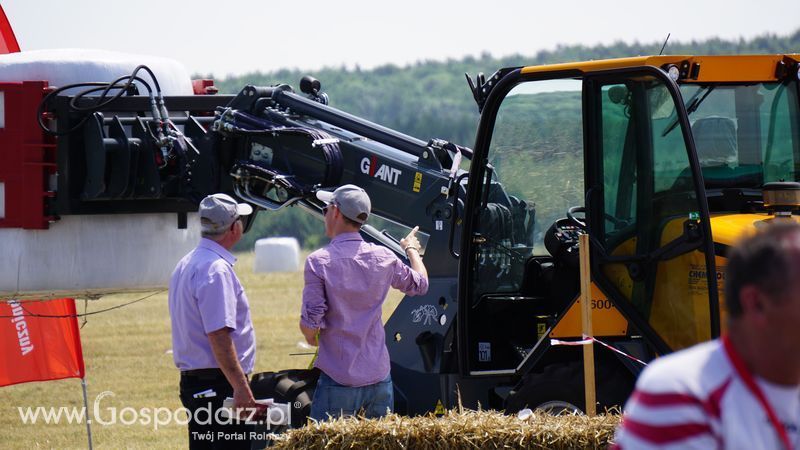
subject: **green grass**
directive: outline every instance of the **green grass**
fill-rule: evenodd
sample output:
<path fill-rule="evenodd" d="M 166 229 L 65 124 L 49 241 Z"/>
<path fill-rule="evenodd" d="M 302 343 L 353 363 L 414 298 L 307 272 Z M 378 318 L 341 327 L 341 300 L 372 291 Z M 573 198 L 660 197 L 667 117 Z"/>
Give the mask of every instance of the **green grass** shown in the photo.
<path fill-rule="evenodd" d="M 89 317 L 81 332 L 88 388 L 90 416 L 96 396 L 107 390 L 115 393 L 100 400 L 100 419 L 106 421 L 110 419 L 109 407 L 141 409 L 168 408 L 171 412 L 181 407 L 178 395 L 179 374 L 172 361 L 170 327 L 166 291 L 133 305 Z M 298 346 L 303 339 L 298 329 L 302 284 L 302 272 L 263 274 L 253 274 L 253 253 L 238 255 L 237 272 L 245 287 L 251 306 L 251 315 L 257 335 L 257 351 L 256 372 L 307 367 L 312 356 L 290 356 L 291 353 L 305 353 L 310 351 Z M 23 424 L 17 407 L 79 407 L 83 406 L 80 379 L 67 379 L 55 381 L 30 383 L 0 388 L 0 447 L 25 449 L 40 448 L 85 448 L 87 444 L 85 424 L 63 422 L 58 424 Z M 94 422 L 92 428 L 95 448 L 165 448 L 187 447 L 186 427 L 172 423 L 155 430 L 153 425 L 131 424 L 104 425 Z M 89 311 L 102 309 L 132 301 L 147 294 L 120 294 L 89 301 Z M 384 321 L 402 298 L 402 294 L 392 290 L 384 307 Z M 79 311 L 83 312 L 83 301 L 76 301 Z"/>

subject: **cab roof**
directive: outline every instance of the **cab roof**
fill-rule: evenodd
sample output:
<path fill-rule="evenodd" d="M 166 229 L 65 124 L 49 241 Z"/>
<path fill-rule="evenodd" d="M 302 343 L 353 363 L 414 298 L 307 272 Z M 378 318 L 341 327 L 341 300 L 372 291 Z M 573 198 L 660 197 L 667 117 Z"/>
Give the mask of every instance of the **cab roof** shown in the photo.
<path fill-rule="evenodd" d="M 644 56 L 579 62 L 522 67 L 522 74 L 530 74 L 560 71 L 578 71 L 582 73 L 588 73 L 607 70 L 645 66 L 664 67 L 671 65 L 677 66 L 681 73 L 680 82 L 691 83 L 718 82 L 764 82 L 775 81 L 787 75 L 786 70 L 797 71 L 800 54 L 778 54 L 774 55 L 691 56 L 687 55 Z"/>

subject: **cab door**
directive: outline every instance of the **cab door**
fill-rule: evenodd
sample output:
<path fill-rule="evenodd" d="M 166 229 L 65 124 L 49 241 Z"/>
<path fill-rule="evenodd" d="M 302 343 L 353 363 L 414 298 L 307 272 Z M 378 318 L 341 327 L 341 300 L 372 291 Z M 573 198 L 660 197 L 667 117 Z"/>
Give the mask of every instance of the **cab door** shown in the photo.
<path fill-rule="evenodd" d="M 701 173 L 682 100 L 674 83 L 658 68 L 635 69 L 624 76 L 603 74 L 587 77 L 584 87 L 587 111 L 587 145 L 590 149 L 587 174 L 589 230 L 594 239 L 592 277 L 624 314 L 660 353 L 680 349 L 719 335 L 717 280 L 705 192 Z"/>
<path fill-rule="evenodd" d="M 715 334 L 716 284 L 688 279 L 689 270 L 706 278 L 715 275 L 707 205 L 702 190 L 702 180 L 678 89 L 662 70 L 650 67 L 587 73 L 577 69 L 546 73 L 513 69 L 495 83 L 484 104 L 470 173 L 459 264 L 458 349 L 462 376 L 518 375 L 549 342 L 548 335 L 577 299 L 579 282 L 576 253 L 569 240 L 586 231 L 592 236 L 592 277 L 595 284 L 629 322 L 627 333 L 645 336 L 657 352 L 664 352 Z M 585 206 L 585 226 L 572 226 L 565 216 L 568 209 Z M 689 324 L 697 330 L 693 336 L 670 337 Z M 568 244 L 554 243 L 554 235 Z"/>

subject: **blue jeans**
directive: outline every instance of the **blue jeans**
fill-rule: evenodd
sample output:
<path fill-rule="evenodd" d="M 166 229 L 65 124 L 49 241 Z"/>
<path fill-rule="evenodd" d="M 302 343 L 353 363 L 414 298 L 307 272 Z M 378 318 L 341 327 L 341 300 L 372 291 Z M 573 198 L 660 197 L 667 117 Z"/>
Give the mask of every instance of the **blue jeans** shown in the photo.
<path fill-rule="evenodd" d="M 358 387 L 345 386 L 337 383 L 323 372 L 320 377 L 315 390 L 312 402 L 310 417 L 318 421 L 343 416 L 351 416 L 362 412 L 366 418 L 375 418 L 384 416 L 393 409 L 393 387 L 390 374 L 383 380 L 375 384 Z"/>

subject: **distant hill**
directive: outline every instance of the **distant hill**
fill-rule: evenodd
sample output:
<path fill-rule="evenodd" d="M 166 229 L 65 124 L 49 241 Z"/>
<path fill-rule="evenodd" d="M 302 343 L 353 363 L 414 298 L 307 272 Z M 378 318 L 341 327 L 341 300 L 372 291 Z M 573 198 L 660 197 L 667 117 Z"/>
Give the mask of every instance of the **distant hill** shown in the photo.
<path fill-rule="evenodd" d="M 505 67 L 658 54 L 664 42 L 640 43 L 618 43 L 608 46 L 558 46 L 553 50 L 543 50 L 531 56 L 515 55 L 499 58 L 486 52 L 479 57 L 468 57 L 443 61 L 422 61 L 406 66 L 385 65 L 369 70 L 338 68 L 326 68 L 316 71 L 300 71 L 296 69 L 284 69 L 266 73 L 258 72 L 217 80 L 216 84 L 222 93 L 234 93 L 247 84 L 263 85 L 288 84 L 297 89 L 301 76 L 312 75 L 322 82 L 322 90 L 328 93 L 331 106 L 424 140 L 437 137 L 471 147 L 474 141 L 479 114 L 464 77 L 465 71 L 473 77 L 481 71 L 488 76 L 498 69 Z M 716 38 L 691 42 L 669 41 L 664 54 L 755 54 L 800 53 L 800 28 L 792 34 L 783 36 L 768 34 L 751 39 L 725 40 Z M 253 228 L 237 246 L 237 250 L 252 250 L 254 241 L 261 237 L 281 235 L 296 236 L 304 247 L 311 248 L 326 242 L 322 232 L 322 223 L 291 207 L 285 212 L 260 214 Z"/>

